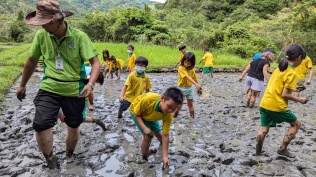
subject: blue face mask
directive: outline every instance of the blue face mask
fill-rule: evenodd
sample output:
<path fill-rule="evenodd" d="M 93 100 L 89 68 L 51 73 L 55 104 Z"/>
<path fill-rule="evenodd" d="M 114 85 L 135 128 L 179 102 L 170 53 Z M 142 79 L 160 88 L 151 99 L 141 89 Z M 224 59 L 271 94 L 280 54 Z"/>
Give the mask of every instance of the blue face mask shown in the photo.
<path fill-rule="evenodd" d="M 141 66 L 135 66 L 136 71 L 139 73 L 143 73 L 145 70 L 146 72 L 146 68 Z"/>

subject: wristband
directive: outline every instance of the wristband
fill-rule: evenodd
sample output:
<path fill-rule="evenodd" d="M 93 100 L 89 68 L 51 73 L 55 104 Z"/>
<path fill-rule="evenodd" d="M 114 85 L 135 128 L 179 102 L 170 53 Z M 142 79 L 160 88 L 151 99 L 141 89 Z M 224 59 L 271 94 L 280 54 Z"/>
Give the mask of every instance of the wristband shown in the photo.
<path fill-rule="evenodd" d="M 88 85 L 90 85 L 93 90 L 94 88 L 93 84 L 89 82 Z"/>

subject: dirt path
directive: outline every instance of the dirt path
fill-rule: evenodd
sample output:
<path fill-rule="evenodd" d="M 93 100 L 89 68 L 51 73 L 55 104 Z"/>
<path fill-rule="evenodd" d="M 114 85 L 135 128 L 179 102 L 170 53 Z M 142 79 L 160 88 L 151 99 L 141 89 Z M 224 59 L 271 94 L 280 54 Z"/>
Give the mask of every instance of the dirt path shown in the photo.
<path fill-rule="evenodd" d="M 125 80 L 106 80 L 104 86 L 97 86 L 95 90 L 95 104 L 96 110 L 87 114 L 100 119 L 106 123 L 108 131 L 104 132 L 95 124 L 81 124 L 81 137 L 75 152 L 75 159 L 65 159 L 65 124 L 59 122 L 54 128 L 54 151 L 59 158 L 61 170 L 50 170 L 44 167 L 44 156 L 39 152 L 32 128 L 32 121 L 34 114 L 34 106 L 32 101 L 38 89 L 41 74 L 36 72 L 27 85 L 27 98 L 22 103 L 17 100 L 14 93 L 17 87 L 17 83 L 13 86 L 3 104 L 4 106 L 0 121 L 0 176 L 128 176 L 266 176 L 316 176 L 315 143 L 316 139 L 315 100 L 315 80 L 302 95 L 310 96 L 311 100 L 306 105 L 290 102 L 290 108 L 303 122 L 301 129 L 288 148 L 297 155 L 296 159 L 290 159 L 278 156 L 276 152 L 283 138 L 287 124 L 279 124 L 277 128 L 271 128 L 263 148 L 264 152 L 262 157 L 255 157 L 255 139 L 260 123 L 258 106 L 252 109 L 245 107 L 245 97 L 242 84 L 238 82 L 239 74 L 216 73 L 214 79 L 206 79 L 203 86 L 204 94 L 195 100 L 196 120 L 189 120 L 187 106 L 184 105 L 179 117 L 175 119 L 171 131 L 169 154 L 171 165 L 169 169 L 162 171 L 161 154 L 158 141 L 154 140 L 151 146 L 149 161 L 144 163 L 140 157 L 140 144 L 141 136 L 126 111 L 123 119 L 117 119 L 118 95 Z M 176 85 L 177 77 L 175 73 L 161 73 L 159 74 L 149 74 L 153 87 L 152 91 L 162 93 L 167 87 Z"/>

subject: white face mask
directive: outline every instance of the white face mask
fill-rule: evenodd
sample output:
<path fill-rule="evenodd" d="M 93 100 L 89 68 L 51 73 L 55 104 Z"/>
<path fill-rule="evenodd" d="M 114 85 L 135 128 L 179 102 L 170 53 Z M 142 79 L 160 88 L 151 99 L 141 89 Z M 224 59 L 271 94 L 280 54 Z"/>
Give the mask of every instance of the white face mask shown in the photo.
<path fill-rule="evenodd" d="M 135 66 L 136 71 L 139 73 L 143 73 L 145 70 L 146 72 L 146 68 L 141 66 Z"/>
<path fill-rule="evenodd" d="M 131 54 L 132 52 L 132 50 L 127 50 L 127 53 Z"/>

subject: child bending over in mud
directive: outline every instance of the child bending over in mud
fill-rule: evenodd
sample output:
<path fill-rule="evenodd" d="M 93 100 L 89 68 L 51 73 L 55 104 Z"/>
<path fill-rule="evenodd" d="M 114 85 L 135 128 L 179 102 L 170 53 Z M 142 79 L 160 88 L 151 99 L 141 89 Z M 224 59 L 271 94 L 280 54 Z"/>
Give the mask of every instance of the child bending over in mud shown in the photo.
<path fill-rule="evenodd" d="M 127 110 L 129 107 L 131 103 L 137 96 L 141 95 L 144 91 L 148 92 L 151 87 L 151 83 L 149 78 L 145 72 L 146 69 L 148 65 L 148 61 L 146 57 L 141 56 L 137 58 L 135 62 L 136 66 L 136 71 L 133 72 L 129 74 L 126 80 L 124 85 L 121 90 L 120 99 L 120 104 L 118 114 L 118 118 L 122 118 L 122 116 L 123 112 Z"/>
<path fill-rule="evenodd" d="M 172 113 L 183 104 L 183 96 L 182 91 L 175 87 L 170 87 L 164 92 L 162 96 L 156 93 L 149 92 L 139 96 L 135 98 L 131 105 L 130 112 L 131 110 L 131 116 L 134 122 L 139 130 L 143 135 L 143 140 L 141 146 L 141 151 L 143 159 L 146 160 L 148 159 L 149 148 L 151 141 L 154 135 L 159 140 L 162 146 L 162 159 L 164 168 L 169 166 L 168 152 L 169 144 L 169 135 L 170 129 L 172 122 Z M 162 134 L 161 131 L 161 127 L 158 120 L 162 120 Z"/>
<path fill-rule="evenodd" d="M 181 62 L 181 66 L 179 66 L 178 71 L 178 84 L 179 88 L 187 99 L 188 109 L 189 107 L 190 118 L 194 118 L 194 110 L 193 103 L 194 93 L 194 89 L 193 85 L 195 86 L 197 90 L 200 90 L 200 86 L 199 86 L 197 77 L 194 69 L 195 63 L 195 57 L 194 53 L 190 52 L 186 52 Z M 181 108 L 181 106 L 174 112 L 174 117 L 178 117 L 177 116 Z"/>
<path fill-rule="evenodd" d="M 302 46 L 298 44 L 291 44 L 287 49 L 285 53 L 285 57 L 279 64 L 278 68 L 272 74 L 267 86 L 266 90 L 261 101 L 260 106 L 261 126 L 256 139 L 256 155 L 261 155 L 264 140 L 269 131 L 269 127 L 275 127 L 277 123 L 286 122 L 290 123 L 290 127 L 285 134 L 283 141 L 280 147 L 277 151 L 278 155 L 283 155 L 292 158 L 296 156 L 289 152 L 287 148 L 290 142 L 298 131 L 301 125 L 301 121 L 288 109 L 288 100 L 299 102 L 303 104 L 307 103 L 307 98 L 301 97 L 297 97 L 292 95 L 292 91 L 296 89 L 297 77 L 294 68 L 298 66 L 306 56 L 306 52 Z"/>
<path fill-rule="evenodd" d="M 248 72 L 245 85 L 246 86 L 247 100 L 247 107 L 253 108 L 251 107 L 253 107 L 257 97 L 259 97 L 260 91 L 261 93 L 264 89 L 264 77 L 268 82 L 269 80 L 269 71 L 268 71 L 270 64 L 274 59 L 274 56 L 272 52 L 265 52 L 261 55 L 260 59 L 253 60 L 251 61 L 243 72 L 239 80 L 241 82 L 246 73 Z"/>
<path fill-rule="evenodd" d="M 109 60 L 111 61 L 109 68 L 110 72 L 111 78 L 113 78 L 113 74 L 114 72 L 117 77 L 117 80 L 119 80 L 121 75 L 121 71 L 123 70 L 124 62 L 122 59 L 116 59 L 115 56 L 110 56 Z"/>

